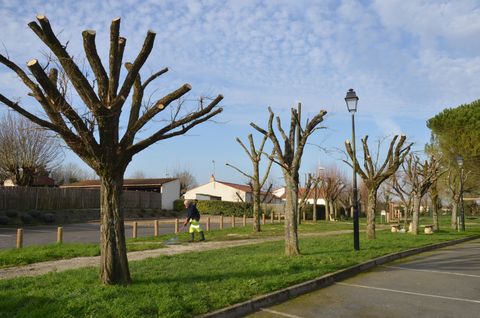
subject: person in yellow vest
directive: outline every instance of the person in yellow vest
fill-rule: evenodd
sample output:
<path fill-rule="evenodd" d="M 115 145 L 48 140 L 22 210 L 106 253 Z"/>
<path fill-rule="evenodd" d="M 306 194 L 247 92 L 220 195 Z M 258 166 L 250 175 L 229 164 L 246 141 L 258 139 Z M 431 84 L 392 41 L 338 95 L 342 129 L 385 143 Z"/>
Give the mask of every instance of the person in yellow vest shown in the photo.
<path fill-rule="evenodd" d="M 200 214 L 195 204 L 194 204 L 189 200 L 185 200 L 184 203 L 185 207 L 187 210 L 187 216 L 184 222 L 184 228 L 189 222 L 190 224 L 189 230 L 190 236 L 190 241 L 188 242 L 194 242 L 194 236 L 195 232 L 199 232 L 201 237 L 200 241 L 205 241 L 205 238 L 199 222 L 200 218 Z"/>

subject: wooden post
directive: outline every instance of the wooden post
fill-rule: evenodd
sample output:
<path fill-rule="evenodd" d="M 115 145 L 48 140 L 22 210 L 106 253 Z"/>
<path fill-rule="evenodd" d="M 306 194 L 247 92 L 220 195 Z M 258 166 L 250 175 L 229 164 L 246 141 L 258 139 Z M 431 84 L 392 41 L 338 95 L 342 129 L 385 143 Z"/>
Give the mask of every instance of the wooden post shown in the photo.
<path fill-rule="evenodd" d="M 235 226 L 235 217 L 236 216 L 232 215 L 231 220 L 231 225 L 233 229 Z"/>
<path fill-rule="evenodd" d="M 272 225 L 274 222 L 274 212 L 272 211 L 270 215 L 271 223 Z"/>
<path fill-rule="evenodd" d="M 207 217 L 206 230 L 206 231 L 210 231 L 210 217 Z"/>
<path fill-rule="evenodd" d="M 18 230 L 17 228 L 16 244 L 16 248 L 22 248 L 23 246 L 23 229 L 19 228 Z"/>
<path fill-rule="evenodd" d="M 265 225 L 266 223 L 266 219 L 265 214 L 262 214 L 262 224 Z"/>
<path fill-rule="evenodd" d="M 244 213 L 243 218 L 243 225 L 245 228 L 246 224 L 246 216 Z"/>
<path fill-rule="evenodd" d="M 220 229 L 223 229 L 223 215 L 221 215 L 220 218 L 220 225 L 219 223 Z"/>
<path fill-rule="evenodd" d="M 137 221 L 133 222 L 133 227 L 132 236 L 133 238 L 137 238 L 137 222 L 135 222 Z"/>
<path fill-rule="evenodd" d="M 57 243 L 63 243 L 63 229 L 62 227 L 58 227 L 57 230 Z"/>
<path fill-rule="evenodd" d="M 159 222 L 158 220 L 154 220 L 154 237 L 158 237 L 159 233 Z"/>
<path fill-rule="evenodd" d="M 175 234 L 179 233 L 179 220 L 177 217 L 175 220 Z"/>

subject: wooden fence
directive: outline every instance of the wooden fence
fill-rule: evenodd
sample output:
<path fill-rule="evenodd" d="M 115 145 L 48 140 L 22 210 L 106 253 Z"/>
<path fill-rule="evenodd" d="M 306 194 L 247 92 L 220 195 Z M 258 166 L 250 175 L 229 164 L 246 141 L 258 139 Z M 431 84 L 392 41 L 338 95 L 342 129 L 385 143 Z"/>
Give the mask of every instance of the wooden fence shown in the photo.
<path fill-rule="evenodd" d="M 35 187 L 4 187 L 0 189 L 0 210 L 53 210 L 76 209 L 99 209 L 100 205 L 100 193 L 99 189 L 79 189 L 57 188 Z M 132 191 L 123 191 L 123 206 L 128 209 L 134 208 L 143 209 L 161 209 L 162 197 L 161 193 L 154 192 Z"/>

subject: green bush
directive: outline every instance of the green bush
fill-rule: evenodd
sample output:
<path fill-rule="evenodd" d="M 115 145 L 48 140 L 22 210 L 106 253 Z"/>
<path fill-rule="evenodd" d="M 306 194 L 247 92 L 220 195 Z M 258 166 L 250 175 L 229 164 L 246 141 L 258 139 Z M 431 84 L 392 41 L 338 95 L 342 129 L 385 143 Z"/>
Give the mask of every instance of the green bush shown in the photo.
<path fill-rule="evenodd" d="M 23 223 L 26 224 L 31 224 L 33 221 L 33 217 L 28 214 L 22 214 L 20 217 Z"/>
<path fill-rule="evenodd" d="M 197 208 L 201 214 L 219 215 L 230 216 L 243 216 L 244 214 L 248 217 L 253 217 L 253 205 L 250 203 L 236 202 L 220 201 L 216 201 L 200 200 L 196 202 Z M 174 203 L 174 209 L 177 211 L 181 211 L 185 209 L 183 204 L 183 200 L 176 200 Z"/>
<path fill-rule="evenodd" d="M 54 223 L 55 221 L 55 215 L 51 213 L 46 213 L 43 215 L 43 219 L 45 223 Z"/>
<path fill-rule="evenodd" d="M 18 212 L 13 210 L 9 210 L 5 212 L 6 215 L 11 218 L 16 218 L 18 216 Z"/>
<path fill-rule="evenodd" d="M 9 221 L 9 218 L 5 216 L 0 216 L 0 225 L 7 225 Z"/>
<path fill-rule="evenodd" d="M 36 210 L 31 210 L 33 211 L 29 211 L 28 214 L 33 218 L 37 218 L 37 219 L 41 217 L 42 215 L 42 213 L 41 212 Z"/>
<path fill-rule="evenodd" d="M 178 199 L 180 200 L 175 200 L 174 203 L 173 207 L 174 211 L 180 212 L 184 210 L 185 209 L 184 204 L 184 200 L 182 199 Z"/>

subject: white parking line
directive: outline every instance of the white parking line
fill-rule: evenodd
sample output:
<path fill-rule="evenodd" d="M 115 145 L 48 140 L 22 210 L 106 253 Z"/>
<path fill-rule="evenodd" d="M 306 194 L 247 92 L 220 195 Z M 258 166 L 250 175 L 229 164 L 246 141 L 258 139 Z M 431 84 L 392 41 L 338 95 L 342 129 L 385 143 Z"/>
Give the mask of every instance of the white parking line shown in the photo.
<path fill-rule="evenodd" d="M 9 234 L 0 234 L 0 237 L 11 237 L 15 236 L 15 234 L 7 235 Z"/>
<path fill-rule="evenodd" d="M 433 298 L 437 298 L 451 300 L 474 303 L 480 304 L 480 300 L 467 299 L 451 297 L 437 295 L 427 294 L 412 292 L 398 290 L 383 288 L 374 287 L 362 285 L 351 284 L 345 283 L 340 283 L 340 282 L 335 284 L 345 286 L 362 288 L 369 289 L 399 293 L 412 295 L 429 297 Z"/>
<path fill-rule="evenodd" d="M 461 273 L 452 272 L 442 271 L 432 270 L 418 269 L 406 268 L 408 267 L 394 266 L 382 265 L 382 267 L 397 269 L 413 271 L 425 272 L 436 273 L 453 275 L 471 277 L 480 278 L 480 275 L 467 274 Z"/>
<path fill-rule="evenodd" d="M 260 309 L 263 311 L 264 311 L 278 315 L 285 317 L 294 318 L 303 318 L 303 317 L 295 315 L 285 313 L 265 308 Z"/>

